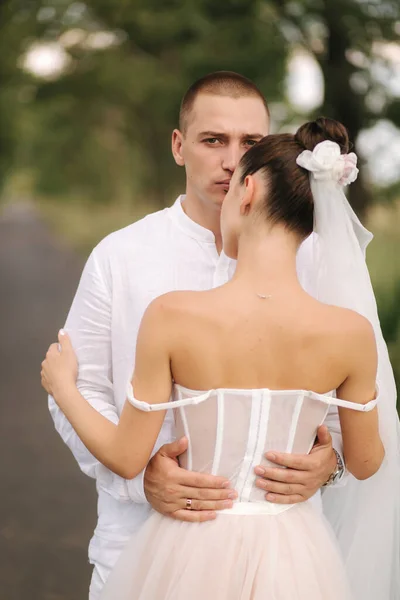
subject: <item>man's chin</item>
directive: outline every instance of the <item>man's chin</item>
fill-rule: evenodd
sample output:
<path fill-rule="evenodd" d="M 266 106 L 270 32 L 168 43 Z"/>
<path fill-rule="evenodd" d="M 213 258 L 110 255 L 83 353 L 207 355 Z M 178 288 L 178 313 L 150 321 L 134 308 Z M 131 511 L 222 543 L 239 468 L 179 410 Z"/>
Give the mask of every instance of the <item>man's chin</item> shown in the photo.
<path fill-rule="evenodd" d="M 216 191 L 218 192 L 212 194 L 213 203 L 217 205 L 221 208 L 227 194 L 228 190 L 222 189 L 220 191 Z"/>

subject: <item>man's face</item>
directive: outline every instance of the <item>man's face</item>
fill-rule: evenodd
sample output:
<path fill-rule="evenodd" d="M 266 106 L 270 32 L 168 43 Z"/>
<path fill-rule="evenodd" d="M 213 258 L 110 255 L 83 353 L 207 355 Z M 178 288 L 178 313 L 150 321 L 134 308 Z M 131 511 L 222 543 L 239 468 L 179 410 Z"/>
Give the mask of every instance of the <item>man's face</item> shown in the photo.
<path fill-rule="evenodd" d="M 262 100 L 256 97 L 246 97 L 234 98 L 223 96 L 198 94 L 189 117 L 185 136 L 178 131 L 174 131 L 173 151 L 176 162 L 185 166 L 187 181 L 186 194 L 190 197 L 195 197 L 211 210 L 220 209 L 228 189 L 233 174 L 243 154 L 263 137 L 268 134 L 269 126 L 268 114 Z"/>

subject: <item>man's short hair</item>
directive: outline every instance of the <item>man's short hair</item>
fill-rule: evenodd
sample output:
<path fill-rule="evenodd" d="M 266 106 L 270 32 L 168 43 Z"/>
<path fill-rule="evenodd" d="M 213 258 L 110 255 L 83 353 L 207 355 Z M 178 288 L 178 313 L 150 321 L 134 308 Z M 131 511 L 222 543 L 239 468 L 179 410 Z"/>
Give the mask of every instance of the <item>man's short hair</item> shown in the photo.
<path fill-rule="evenodd" d="M 185 134 L 189 122 L 190 114 L 193 108 L 197 96 L 201 93 L 215 95 L 227 96 L 232 98 L 249 97 L 249 96 L 258 97 L 264 104 L 268 117 L 270 116 L 268 105 L 264 96 L 257 86 L 249 79 L 237 73 L 229 71 L 218 71 L 207 75 L 201 78 L 191 85 L 183 97 L 181 104 L 179 118 L 179 128 Z"/>

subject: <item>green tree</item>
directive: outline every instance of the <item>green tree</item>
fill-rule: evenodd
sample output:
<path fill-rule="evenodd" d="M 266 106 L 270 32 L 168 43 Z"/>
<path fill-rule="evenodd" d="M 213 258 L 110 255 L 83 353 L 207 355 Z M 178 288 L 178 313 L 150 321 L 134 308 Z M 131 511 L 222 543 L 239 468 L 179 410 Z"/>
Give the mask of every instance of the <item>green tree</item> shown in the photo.
<path fill-rule="evenodd" d="M 400 100 L 394 97 L 376 76 L 376 66 L 390 70 L 390 64 L 379 51 L 383 44 L 398 40 L 400 23 L 400 5 L 398 0 L 371 1 L 365 0 L 314 0 L 286 1 L 274 0 L 274 5 L 288 39 L 293 43 L 302 45 L 314 56 L 321 68 L 324 80 L 325 92 L 323 105 L 319 111 L 344 123 L 349 130 L 352 139 L 356 141 L 361 130 L 375 124 L 379 119 L 387 118 L 400 126 Z M 372 199 L 362 171 L 359 177 L 349 190 L 349 198 L 355 210 L 360 214 L 364 213 Z"/>
<path fill-rule="evenodd" d="M 83 9 L 71 16 L 72 3 L 59 2 L 52 19 L 48 22 L 47 39 L 50 31 L 53 39 L 64 41 L 72 28 L 82 32 L 80 41 L 66 46 L 71 64 L 57 80 L 38 83 L 34 107 L 43 136 L 34 140 L 32 155 L 41 172 L 38 181 L 41 190 L 77 188 L 95 198 L 113 198 L 121 191 L 116 188 L 116 178 L 135 193 L 142 190 L 162 204 L 169 203 L 181 179 L 173 163 L 170 152 L 170 133 L 176 125 L 182 93 L 195 79 L 208 72 L 221 69 L 236 70 L 255 80 L 271 101 L 281 97 L 288 49 L 267 5 L 248 0 L 229 0 L 222 6 L 209 0 L 181 2 L 169 1 L 146 2 L 142 0 L 130 3 L 104 2 L 87 2 Z M 95 33 L 111 33 L 110 44 L 100 50 L 96 45 Z"/>

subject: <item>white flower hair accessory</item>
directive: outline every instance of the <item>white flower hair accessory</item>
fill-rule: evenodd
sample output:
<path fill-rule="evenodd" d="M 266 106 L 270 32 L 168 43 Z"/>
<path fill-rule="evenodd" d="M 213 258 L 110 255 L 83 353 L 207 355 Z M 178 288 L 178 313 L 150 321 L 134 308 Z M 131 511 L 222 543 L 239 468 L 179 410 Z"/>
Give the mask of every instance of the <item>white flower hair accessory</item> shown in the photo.
<path fill-rule="evenodd" d="M 311 172 L 316 180 L 325 181 L 335 181 L 340 185 L 344 186 L 354 182 L 357 178 L 359 171 L 357 167 L 357 157 L 355 153 L 345 154 L 341 154 L 340 148 L 338 144 L 329 140 L 325 140 L 315 146 L 313 151 L 307 150 L 303 151 L 296 159 L 297 164 L 302 167 Z"/>

